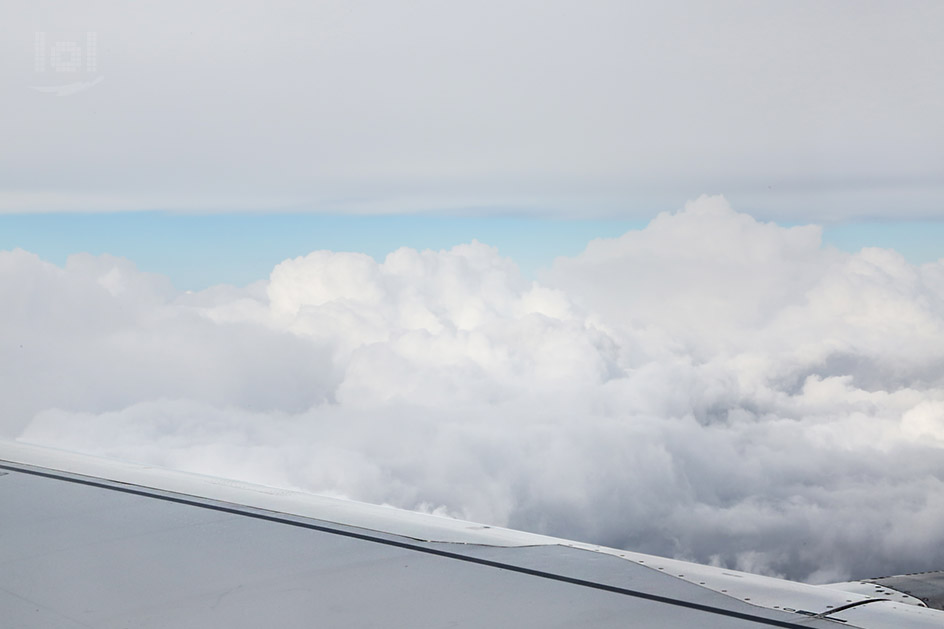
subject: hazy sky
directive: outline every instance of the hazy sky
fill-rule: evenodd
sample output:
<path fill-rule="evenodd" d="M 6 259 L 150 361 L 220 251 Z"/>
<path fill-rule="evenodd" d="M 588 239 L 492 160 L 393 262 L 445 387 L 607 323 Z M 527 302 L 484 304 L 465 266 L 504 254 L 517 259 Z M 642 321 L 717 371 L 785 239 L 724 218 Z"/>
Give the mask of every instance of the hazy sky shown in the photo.
<path fill-rule="evenodd" d="M 15 0 L 5 3 L 0 29 L 0 138 L 0 211 L 235 210 L 395 213 L 426 211 L 480 214 L 508 213 L 646 219 L 704 193 L 722 193 L 740 209 L 765 219 L 827 222 L 851 217 L 940 218 L 944 173 L 944 125 L 941 121 L 944 6 L 938 2 L 745 2 L 513 1 L 445 2 L 416 0 L 285 2 L 64 2 Z"/>

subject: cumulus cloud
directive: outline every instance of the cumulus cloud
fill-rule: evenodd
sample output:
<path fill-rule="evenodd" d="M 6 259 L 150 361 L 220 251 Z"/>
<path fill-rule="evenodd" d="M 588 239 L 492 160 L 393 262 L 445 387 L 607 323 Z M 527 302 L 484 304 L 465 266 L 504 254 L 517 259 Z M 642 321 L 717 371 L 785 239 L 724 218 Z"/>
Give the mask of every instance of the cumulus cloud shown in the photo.
<path fill-rule="evenodd" d="M 268 280 L 245 288 L 219 287 L 197 293 L 176 293 L 163 277 L 138 272 L 128 260 L 76 255 L 61 269 L 23 251 L 0 252 L 1 430 L 10 437 L 178 468 L 419 509 L 593 542 L 817 582 L 944 567 L 944 301 L 944 262 L 915 267 L 891 250 L 867 249 L 853 255 L 822 246 L 818 226 L 780 227 L 735 211 L 720 197 L 704 197 L 618 238 L 592 241 L 577 257 L 558 259 L 538 283 L 527 280 L 493 248 L 476 241 L 444 252 L 399 249 L 380 262 L 359 253 L 319 251 L 277 265 Z"/>

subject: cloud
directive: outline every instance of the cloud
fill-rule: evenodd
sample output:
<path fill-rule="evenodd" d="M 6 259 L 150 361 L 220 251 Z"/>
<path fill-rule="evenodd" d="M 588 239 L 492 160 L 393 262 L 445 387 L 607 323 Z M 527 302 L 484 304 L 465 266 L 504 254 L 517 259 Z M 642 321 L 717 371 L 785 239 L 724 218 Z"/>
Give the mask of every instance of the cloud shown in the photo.
<path fill-rule="evenodd" d="M 738 204 L 788 221 L 803 217 L 938 217 L 944 178 L 944 130 L 939 113 L 944 84 L 939 78 L 944 42 L 938 35 L 944 8 L 939 2 L 855 3 L 636 2 L 596 0 L 588 5 L 560 0 L 458 3 L 417 0 L 300 3 L 283 0 L 137 3 L 103 0 L 44 11 L 28 0 L 7 1 L 0 29 L 0 83 L 10 88 L 0 103 L 0 135 L 12 149 L 0 153 L 0 212 L 169 210 L 176 211 L 470 212 L 490 208 L 521 213 L 650 217 L 651 207 L 673 207 L 702 190 L 726 190 Z M 80 64 L 73 71 L 53 66 L 54 46 L 71 43 Z M 73 88 L 102 81 L 65 99 L 56 96 L 64 85 Z"/>
<path fill-rule="evenodd" d="M 138 272 L 128 260 L 81 255 L 59 268 L 23 251 L 0 252 L 0 327 L 2 432 L 31 441 L 184 469 L 419 509 L 605 544 L 818 582 L 944 567 L 944 467 L 944 263 L 913 266 L 892 250 L 867 249 L 852 255 L 822 245 L 818 226 L 780 227 L 732 210 L 722 197 L 703 197 L 618 238 L 592 241 L 579 256 L 559 259 L 539 283 L 526 280 L 493 248 L 477 241 L 439 252 L 399 249 L 380 262 L 359 253 L 320 251 L 276 265 L 267 281 L 243 288 L 218 287 L 197 293 L 175 293 L 163 277 Z"/>

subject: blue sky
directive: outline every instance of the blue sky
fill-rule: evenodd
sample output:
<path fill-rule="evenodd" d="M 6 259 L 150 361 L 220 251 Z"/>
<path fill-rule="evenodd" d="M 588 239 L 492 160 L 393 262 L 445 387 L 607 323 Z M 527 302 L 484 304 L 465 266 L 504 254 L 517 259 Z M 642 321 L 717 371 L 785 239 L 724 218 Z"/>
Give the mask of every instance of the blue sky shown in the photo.
<path fill-rule="evenodd" d="M 615 220 L 554 220 L 533 218 L 487 217 L 375 216 L 304 214 L 183 214 L 158 212 L 84 214 L 29 214 L 0 216 L 0 249 L 24 248 L 60 265 L 71 254 L 81 252 L 129 257 L 142 270 L 166 274 L 181 290 L 194 290 L 220 283 L 245 284 L 266 278 L 275 265 L 287 258 L 305 255 L 317 249 L 364 252 L 381 261 L 388 252 L 404 246 L 420 249 L 443 249 L 475 239 L 498 248 L 502 254 L 513 258 L 525 274 L 533 275 L 557 256 L 578 254 L 592 237 L 615 237 L 629 229 L 644 227 L 645 221 Z"/>
<path fill-rule="evenodd" d="M 265 278 L 280 261 L 322 249 L 365 252 L 379 260 L 392 250 L 404 246 L 420 249 L 443 249 L 475 239 L 498 248 L 502 255 L 512 257 L 526 275 L 534 277 L 556 257 L 577 255 L 592 238 L 611 238 L 648 224 L 643 220 L 561 220 L 531 217 L 440 217 L 424 215 L 394 216 L 235 213 L 227 214 L 183 214 L 167 212 L 0 215 L 0 249 L 23 248 L 61 266 L 70 254 L 82 252 L 120 256 L 134 261 L 141 270 L 166 274 L 179 290 L 198 290 L 219 283 L 242 285 Z M 896 249 L 915 265 L 944 257 L 944 221 L 865 220 L 824 226 L 823 242 L 851 252 L 869 246 Z"/>

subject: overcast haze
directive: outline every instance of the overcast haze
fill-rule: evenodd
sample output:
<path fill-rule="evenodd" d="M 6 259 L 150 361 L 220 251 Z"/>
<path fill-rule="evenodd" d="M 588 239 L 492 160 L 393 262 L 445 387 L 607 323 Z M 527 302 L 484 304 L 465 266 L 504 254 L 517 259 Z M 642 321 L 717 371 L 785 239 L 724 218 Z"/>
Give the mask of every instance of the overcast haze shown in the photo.
<path fill-rule="evenodd" d="M 764 219 L 831 221 L 864 216 L 939 217 L 944 168 L 944 126 L 941 122 L 944 5 L 938 2 L 737 2 L 517 1 L 441 2 L 419 0 L 286 2 L 14 2 L 5 3 L 1 28 L 3 97 L 0 101 L 0 209 L 7 212 L 128 209 L 522 213 L 651 217 L 706 192 L 719 193 Z M 60 65 L 76 60 L 75 72 L 52 67 L 55 45 L 74 41 L 75 52 L 59 53 Z M 88 32 L 96 34 L 94 72 L 83 63 Z M 76 83 L 93 85 L 64 97 L 40 90 Z M 36 71 L 36 32 L 45 33 L 43 72 Z"/>
<path fill-rule="evenodd" d="M 4 3 L 0 48 L 0 436 L 227 477 L 318 492 L 814 582 L 944 569 L 944 252 L 942 230 L 944 6 L 941 2 L 355 2 L 14 2 Z"/>

